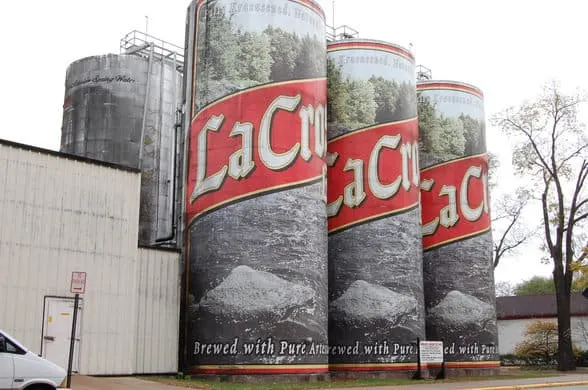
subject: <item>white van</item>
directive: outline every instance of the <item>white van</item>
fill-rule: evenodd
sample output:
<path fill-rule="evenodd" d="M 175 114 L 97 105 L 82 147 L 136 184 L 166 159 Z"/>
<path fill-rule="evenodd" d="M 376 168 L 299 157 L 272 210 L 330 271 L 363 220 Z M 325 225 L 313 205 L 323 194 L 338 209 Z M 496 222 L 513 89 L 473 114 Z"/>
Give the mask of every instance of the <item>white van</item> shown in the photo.
<path fill-rule="evenodd" d="M 5 332 L 0 329 L 0 390 L 45 390 L 64 389 L 60 387 L 65 385 L 67 373 L 66 370 L 44 359 L 29 351 L 23 346 Z"/>

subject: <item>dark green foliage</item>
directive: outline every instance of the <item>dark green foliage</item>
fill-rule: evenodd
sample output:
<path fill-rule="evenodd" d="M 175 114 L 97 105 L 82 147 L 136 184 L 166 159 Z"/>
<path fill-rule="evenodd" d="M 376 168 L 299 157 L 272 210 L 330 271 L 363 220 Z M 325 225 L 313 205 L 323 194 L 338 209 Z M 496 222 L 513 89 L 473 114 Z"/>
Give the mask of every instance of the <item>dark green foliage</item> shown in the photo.
<path fill-rule="evenodd" d="M 295 79 L 303 79 L 319 77 L 324 77 L 326 70 L 326 53 L 325 44 L 307 35 L 301 40 L 301 47 L 298 55 L 295 61 L 294 76 Z"/>
<path fill-rule="evenodd" d="M 350 120 L 350 127 L 357 128 L 365 127 L 371 125 L 375 122 L 376 110 L 376 106 L 374 90 L 372 84 L 367 81 L 357 80 L 350 81 L 347 81 L 347 86 L 349 94 L 349 102 L 351 103 L 346 108 L 349 114 Z"/>
<path fill-rule="evenodd" d="M 298 79 L 325 77 L 326 71 L 326 43 L 308 35 L 302 38 L 295 34 L 273 27 L 268 27 L 262 32 L 240 31 L 221 8 L 214 7 L 214 2 L 209 2 L 201 8 L 199 15 L 197 40 L 196 89 L 194 93 L 196 106 L 200 107 L 218 98 L 242 89 L 266 83 Z"/>
<path fill-rule="evenodd" d="M 551 294 L 555 294 L 555 287 L 554 282 L 552 277 L 547 277 L 535 276 L 528 280 L 522 282 L 515 287 L 514 292 L 515 295 L 532 295 Z M 582 279 L 576 279 L 572 281 L 571 292 L 583 292 Z"/>
<path fill-rule="evenodd" d="M 255 84 L 266 83 L 270 80 L 271 69 L 273 60 L 270 54 L 271 49 L 270 40 L 267 35 L 256 33 L 246 32 L 239 35 L 238 40 L 240 49 L 236 57 L 237 62 L 235 67 L 237 72 L 237 78 L 243 80 L 254 81 Z"/>
<path fill-rule="evenodd" d="M 401 120 L 406 119 L 413 118 L 417 116 L 417 104 L 415 84 L 402 82 L 398 86 L 398 92 L 397 103 L 395 112 L 393 116 L 393 120 Z"/>
<path fill-rule="evenodd" d="M 576 366 L 581 367 L 588 367 L 588 351 L 582 351 L 576 354 Z"/>
<path fill-rule="evenodd" d="M 293 79 L 295 74 L 296 61 L 299 55 L 301 48 L 301 43 L 299 37 L 296 35 L 286 32 L 279 28 L 275 28 L 270 26 L 263 32 L 269 37 L 271 50 L 270 54 L 273 61 L 271 68 L 271 73 L 270 78 L 274 81 L 281 81 Z"/>
<path fill-rule="evenodd" d="M 347 110 L 348 105 L 350 105 L 349 98 L 349 92 L 341 70 L 332 60 L 327 60 L 327 72 L 328 76 L 327 83 L 327 92 L 328 100 L 327 109 L 328 123 L 349 123 L 349 116 Z"/>
<path fill-rule="evenodd" d="M 458 118 L 450 117 L 446 117 L 442 114 L 438 114 L 433 103 L 426 97 L 419 94 L 418 101 L 419 131 L 422 143 L 421 142 L 422 151 L 428 153 L 434 154 L 445 159 L 451 159 L 469 155 L 484 153 L 486 148 L 484 135 L 485 127 L 484 121 L 473 118 L 471 116 L 462 114 Z"/>
<path fill-rule="evenodd" d="M 375 122 L 382 123 L 393 121 L 399 101 L 399 92 L 397 83 L 391 80 L 387 80 L 380 76 L 381 77 L 372 76 L 369 80 L 373 85 L 375 93 L 375 100 L 377 105 Z"/>
<path fill-rule="evenodd" d="M 466 155 L 470 155 L 483 153 L 486 149 L 485 140 L 485 122 L 475 119 L 468 115 L 461 114 L 458 118 L 462 121 L 464 128 L 464 134 L 466 141 L 465 147 L 465 151 Z"/>
<path fill-rule="evenodd" d="M 333 60 L 327 60 L 328 86 L 328 121 L 338 123 L 350 128 L 359 128 L 376 124 L 392 122 L 408 119 L 416 116 L 416 92 L 414 84 L 405 82 L 399 83 L 393 80 L 388 80 L 380 76 L 372 76 L 368 81 L 345 78 L 340 67 Z"/>
<path fill-rule="evenodd" d="M 197 70 L 201 78 L 206 78 L 205 75 L 212 79 L 217 80 L 236 77 L 237 71 L 235 66 L 237 56 L 239 52 L 238 37 L 234 32 L 234 28 L 231 22 L 223 15 L 221 11 L 211 4 L 207 4 L 200 10 L 200 22 L 198 26 L 197 46 L 198 50 L 196 54 L 198 59 L 198 66 Z"/>

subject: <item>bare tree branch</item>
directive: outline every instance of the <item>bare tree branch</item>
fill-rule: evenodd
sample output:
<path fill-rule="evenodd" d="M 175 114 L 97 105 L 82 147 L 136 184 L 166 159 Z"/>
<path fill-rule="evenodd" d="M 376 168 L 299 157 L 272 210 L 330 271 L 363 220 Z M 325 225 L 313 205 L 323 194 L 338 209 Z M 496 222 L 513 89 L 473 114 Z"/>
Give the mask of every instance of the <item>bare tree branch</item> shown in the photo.
<path fill-rule="evenodd" d="M 544 190 L 541 197 L 542 203 L 542 207 L 544 224 L 545 236 L 550 254 L 553 254 L 554 250 L 554 246 L 553 241 L 551 235 L 551 226 L 549 218 L 548 203 L 547 199 L 549 191 L 549 183 L 550 179 L 545 179 L 545 185 Z"/>
<path fill-rule="evenodd" d="M 588 144 L 585 144 L 581 146 L 576 150 L 568 156 L 562 160 L 559 166 L 560 167 L 564 166 L 565 164 L 566 163 L 573 158 L 577 157 L 580 155 L 582 151 L 588 148 Z"/>
<path fill-rule="evenodd" d="M 496 224 L 494 231 L 501 231 L 499 240 L 495 239 L 493 264 L 496 269 L 502 257 L 508 252 L 512 251 L 521 245 L 534 234 L 520 225 L 522 212 L 528 203 L 530 198 L 530 193 L 522 187 L 515 190 L 514 194 L 505 195 L 498 200 L 495 207 L 498 211 L 498 216 L 492 220 L 494 222 L 508 220 L 505 229 L 496 229 Z"/>
<path fill-rule="evenodd" d="M 584 205 L 588 204 L 588 198 L 585 198 L 585 199 L 581 201 L 577 204 L 577 208 L 575 209 L 580 210 Z"/>
<path fill-rule="evenodd" d="M 532 131 L 528 131 L 518 124 L 511 119 L 507 117 L 506 121 L 525 135 L 532 146 L 536 154 L 540 160 L 543 168 L 547 169 L 552 177 L 553 173 L 550 168 L 535 142 L 532 135 Z"/>
<path fill-rule="evenodd" d="M 583 214 L 576 218 L 574 220 L 573 224 L 575 225 L 579 222 L 587 218 L 588 218 L 588 212 L 584 214 Z"/>

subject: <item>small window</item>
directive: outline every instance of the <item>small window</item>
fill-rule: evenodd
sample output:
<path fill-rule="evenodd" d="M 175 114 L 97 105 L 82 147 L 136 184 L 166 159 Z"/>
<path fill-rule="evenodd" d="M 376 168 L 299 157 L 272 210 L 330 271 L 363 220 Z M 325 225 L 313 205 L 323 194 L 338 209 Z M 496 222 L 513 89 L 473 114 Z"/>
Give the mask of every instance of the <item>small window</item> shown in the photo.
<path fill-rule="evenodd" d="M 26 352 L 8 340 L 6 340 L 6 352 L 9 353 L 22 355 L 26 354 Z"/>

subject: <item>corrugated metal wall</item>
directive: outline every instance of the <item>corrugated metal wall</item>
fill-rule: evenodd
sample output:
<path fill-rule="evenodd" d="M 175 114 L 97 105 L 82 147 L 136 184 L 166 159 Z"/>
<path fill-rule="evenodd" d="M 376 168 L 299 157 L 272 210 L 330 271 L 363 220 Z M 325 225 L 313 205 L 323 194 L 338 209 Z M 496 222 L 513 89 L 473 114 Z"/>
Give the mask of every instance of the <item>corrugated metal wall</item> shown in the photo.
<path fill-rule="evenodd" d="M 86 271 L 88 276 L 81 325 L 80 374 L 131 374 L 138 370 L 175 371 L 177 351 L 177 312 L 179 304 L 179 255 L 175 252 L 137 249 L 140 177 L 138 173 L 65 158 L 0 142 L 0 267 L 3 276 L 0 280 L 0 326 L 36 353 L 40 352 L 42 332 L 44 296 L 73 296 L 69 291 L 71 271 Z M 151 344 L 139 355 L 138 343 Z M 166 357 L 165 370 L 161 370 L 162 356 Z"/>
<path fill-rule="evenodd" d="M 179 252 L 165 251 L 140 248 L 139 254 L 138 317 L 137 325 L 136 362 L 135 373 L 169 373 L 177 371 L 179 315 L 180 287 L 180 273 Z"/>

